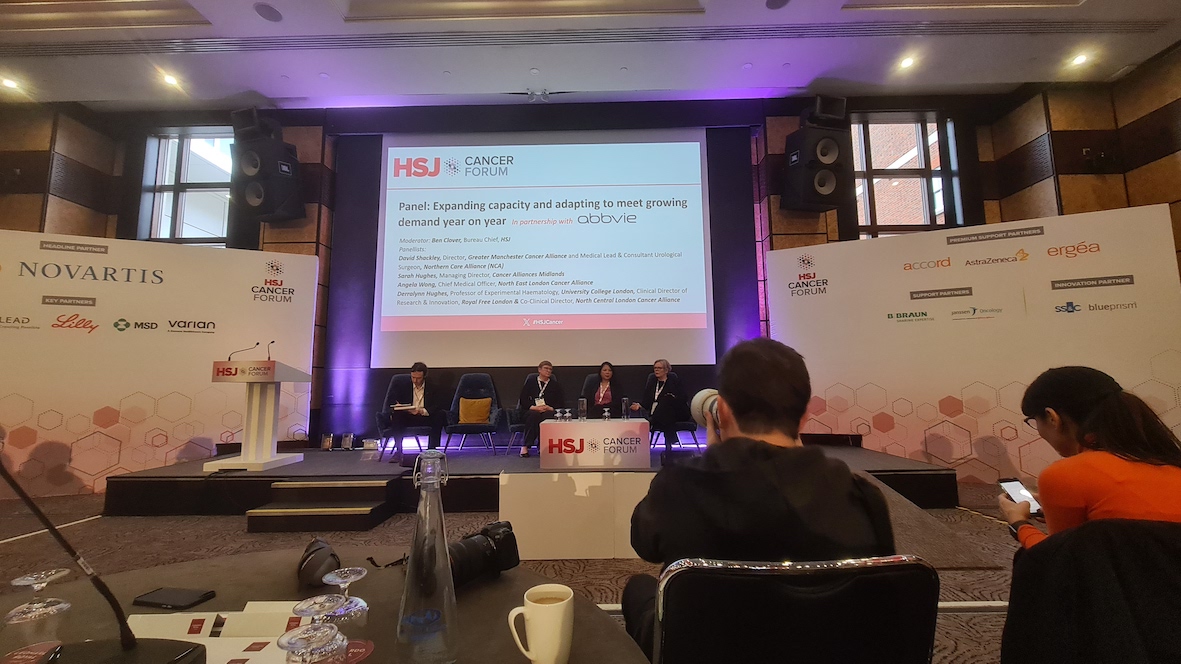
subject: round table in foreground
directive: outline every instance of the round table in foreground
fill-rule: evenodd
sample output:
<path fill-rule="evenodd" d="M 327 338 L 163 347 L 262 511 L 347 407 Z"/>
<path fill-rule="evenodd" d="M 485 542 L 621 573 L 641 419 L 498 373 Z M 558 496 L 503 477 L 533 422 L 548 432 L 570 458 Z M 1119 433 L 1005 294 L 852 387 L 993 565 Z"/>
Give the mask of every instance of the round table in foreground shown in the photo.
<path fill-rule="evenodd" d="M 220 557 L 112 574 L 103 577 L 127 613 L 171 613 L 165 610 L 131 605 L 134 597 L 161 587 L 171 587 L 215 590 L 218 596 L 188 610 L 194 612 L 241 611 L 247 602 L 263 600 L 297 600 L 325 592 L 336 592 L 336 588 L 300 589 L 296 580 L 296 566 L 302 550 L 279 550 Z M 480 580 L 456 589 L 459 627 L 460 662 L 529 662 L 517 648 L 508 629 L 507 613 L 520 604 L 527 588 L 554 581 L 520 566 L 494 579 Z M 367 662 L 393 662 L 393 647 L 399 606 L 405 577 L 404 566 L 376 569 L 365 559 L 371 556 L 381 565 L 400 558 L 406 551 L 400 547 L 338 547 L 343 566 L 365 566 L 369 575 L 350 586 L 350 593 L 367 600 L 371 608 L 364 636 L 375 643 L 375 651 Z M 570 664 L 627 663 L 644 664 L 647 659 L 618 623 L 589 600 L 574 593 L 574 628 Z M 111 610 L 87 579 L 51 584 L 43 594 L 68 600 L 73 605 L 63 627 L 62 640 L 69 642 L 86 639 L 117 638 L 118 632 Z M 20 593 L 7 595 L 3 612 L 29 599 L 27 595 Z"/>

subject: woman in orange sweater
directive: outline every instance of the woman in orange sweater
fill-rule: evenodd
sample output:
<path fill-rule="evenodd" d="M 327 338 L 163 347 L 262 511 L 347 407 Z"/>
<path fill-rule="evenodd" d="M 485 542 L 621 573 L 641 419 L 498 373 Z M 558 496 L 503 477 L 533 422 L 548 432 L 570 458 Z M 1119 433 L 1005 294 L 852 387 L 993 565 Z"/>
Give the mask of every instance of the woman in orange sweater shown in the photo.
<path fill-rule="evenodd" d="M 1050 535 L 1091 520 L 1110 518 L 1181 522 L 1181 442 L 1142 399 L 1124 390 L 1110 375 L 1088 367 L 1060 367 L 1043 372 L 1026 390 L 1021 406 L 1027 423 L 1064 458 L 1048 466 L 1038 478 L 1038 495 Z M 1000 508 L 1014 536 L 1027 549 L 1048 537 L 1031 523 L 1029 502 L 1015 503 L 1004 495 L 999 497 Z"/>

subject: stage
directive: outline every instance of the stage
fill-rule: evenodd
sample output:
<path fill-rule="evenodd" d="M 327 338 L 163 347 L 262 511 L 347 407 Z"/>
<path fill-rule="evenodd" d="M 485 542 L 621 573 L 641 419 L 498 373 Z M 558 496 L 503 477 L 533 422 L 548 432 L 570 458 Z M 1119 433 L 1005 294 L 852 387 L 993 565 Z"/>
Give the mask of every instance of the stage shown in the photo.
<path fill-rule="evenodd" d="M 228 471 L 210 473 L 203 471 L 204 459 L 109 477 L 103 514 L 110 516 L 249 514 L 252 530 L 284 530 L 295 522 L 304 527 L 321 520 L 338 528 L 342 520 L 354 522 L 357 528 L 372 527 L 395 512 L 414 510 L 417 497 L 411 478 L 412 469 L 389 463 L 389 452 L 381 462 L 376 451 L 324 451 L 307 448 L 304 461 L 262 472 Z M 954 507 L 957 503 L 956 475 L 953 469 L 859 448 L 821 445 L 826 455 L 844 461 L 852 470 L 869 474 L 921 508 Z M 496 453 L 479 445 L 459 450 L 454 447 L 447 452 L 449 480 L 443 492 L 444 504 L 449 511 L 497 511 L 499 506 L 498 476 L 502 473 L 541 473 L 538 455 L 521 459 L 513 450 L 504 455 L 504 447 L 496 447 Z M 660 467 L 660 448 L 652 450 L 652 473 Z M 693 455 L 698 449 L 691 444 L 677 448 L 680 454 Z M 407 445 L 408 457 L 417 449 Z"/>

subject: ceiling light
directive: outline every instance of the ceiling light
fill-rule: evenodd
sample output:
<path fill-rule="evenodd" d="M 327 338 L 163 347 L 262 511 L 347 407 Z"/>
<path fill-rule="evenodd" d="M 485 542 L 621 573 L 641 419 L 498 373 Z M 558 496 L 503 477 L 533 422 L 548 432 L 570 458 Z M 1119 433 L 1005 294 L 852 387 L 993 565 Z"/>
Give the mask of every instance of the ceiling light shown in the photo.
<path fill-rule="evenodd" d="M 742 69 L 745 70 L 751 70 L 753 67 L 753 63 L 747 62 L 742 65 Z"/>
<path fill-rule="evenodd" d="M 163 78 L 164 82 L 169 85 L 175 86 L 179 83 L 178 79 L 174 76 L 170 74 L 165 74 Z"/>
<path fill-rule="evenodd" d="M 915 59 L 912 57 L 906 57 L 900 61 L 899 66 L 900 68 L 905 69 L 912 67 L 915 63 Z"/>
<path fill-rule="evenodd" d="M 17 89 L 19 86 L 17 82 L 13 80 L 5 78 L 0 82 L 4 87 L 12 89 Z"/>
<path fill-rule="evenodd" d="M 258 2 L 253 5 L 254 11 L 262 18 L 271 22 L 281 22 L 283 19 L 281 12 L 271 5 L 263 2 Z"/>
<path fill-rule="evenodd" d="M 531 68 L 529 71 L 530 74 L 535 76 L 540 74 L 540 70 L 537 68 Z"/>
<path fill-rule="evenodd" d="M 322 79 L 329 79 L 330 75 L 326 72 L 321 72 L 317 75 Z"/>
<path fill-rule="evenodd" d="M 1084 54 L 1079 54 L 1072 59 L 1071 63 L 1075 66 L 1079 66 L 1085 64 L 1088 60 L 1088 56 Z"/>

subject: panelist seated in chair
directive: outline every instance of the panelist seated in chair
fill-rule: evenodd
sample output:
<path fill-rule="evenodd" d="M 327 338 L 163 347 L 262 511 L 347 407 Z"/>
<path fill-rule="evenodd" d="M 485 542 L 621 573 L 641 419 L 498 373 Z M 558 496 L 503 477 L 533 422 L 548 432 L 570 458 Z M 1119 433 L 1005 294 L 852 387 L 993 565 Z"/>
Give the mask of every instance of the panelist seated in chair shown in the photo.
<path fill-rule="evenodd" d="M 609 411 L 613 417 L 621 416 L 621 399 L 625 396 L 614 380 L 614 366 L 609 362 L 603 362 L 600 366 L 598 374 L 598 380 L 594 380 L 589 375 L 584 385 L 583 391 L 580 396 L 588 401 L 588 418 L 602 418 L 604 411 Z"/>
<path fill-rule="evenodd" d="M 678 439 L 676 422 L 690 420 L 688 398 L 677 375 L 671 372 L 671 364 L 665 359 L 658 359 L 653 366 L 653 373 L 649 376 L 639 403 L 632 404 L 631 411 L 647 410 L 651 431 L 662 433 L 666 451 L 671 451 L 672 446 Z"/>
<path fill-rule="evenodd" d="M 523 444 L 520 453 L 520 457 L 528 457 L 530 447 L 538 441 L 541 421 L 555 417 L 555 408 L 565 407 L 565 399 L 561 386 L 553 375 L 553 364 L 547 360 L 539 363 L 537 376 L 530 376 L 523 385 L 518 402 L 518 409 L 525 427 Z"/>
<path fill-rule="evenodd" d="M 407 428 L 418 426 L 430 427 L 429 440 L 429 448 L 433 449 L 439 446 L 442 431 L 446 421 L 446 396 L 436 387 L 427 382 L 426 377 L 429 369 L 423 362 L 415 362 L 410 369 L 411 382 L 394 389 L 389 407 L 392 438 L 395 442 L 395 459 L 400 459 L 402 452 L 402 439 Z"/>
<path fill-rule="evenodd" d="M 698 458 L 662 468 L 652 481 L 647 496 L 635 507 L 631 523 L 631 545 L 643 559 L 666 566 L 685 557 L 745 561 L 818 561 L 894 554 L 894 541 L 887 506 L 881 491 L 867 480 L 852 473 L 843 461 L 827 458 L 819 447 L 803 447 L 798 438 L 811 394 L 810 378 L 802 357 L 794 350 L 774 340 L 763 338 L 737 344 L 719 363 L 717 422 L 707 417 L 707 450 Z M 647 575 L 631 577 L 621 599 L 627 630 L 651 659 L 657 579 Z"/>

